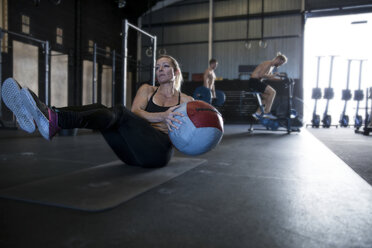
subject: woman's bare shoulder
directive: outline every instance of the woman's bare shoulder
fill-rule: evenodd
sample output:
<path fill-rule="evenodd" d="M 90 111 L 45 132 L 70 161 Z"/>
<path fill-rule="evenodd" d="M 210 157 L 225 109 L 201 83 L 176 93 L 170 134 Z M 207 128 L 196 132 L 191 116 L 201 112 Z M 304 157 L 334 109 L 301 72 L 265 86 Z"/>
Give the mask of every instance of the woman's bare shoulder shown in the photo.
<path fill-rule="evenodd" d="M 144 91 L 151 92 L 155 91 L 155 90 L 157 87 L 150 85 L 146 83 L 142 84 L 140 88 L 139 87 L 138 91 Z"/>
<path fill-rule="evenodd" d="M 136 95 L 133 101 L 132 106 L 132 111 L 135 111 L 140 109 L 144 110 L 145 109 L 150 98 L 153 92 L 155 91 L 156 87 L 152 86 L 148 84 L 142 84 L 138 90 L 137 89 Z"/>
<path fill-rule="evenodd" d="M 143 96 L 143 95 L 147 96 L 152 94 L 156 89 L 157 87 L 150 85 L 146 83 L 144 84 L 138 89 L 137 94 L 139 94 Z"/>

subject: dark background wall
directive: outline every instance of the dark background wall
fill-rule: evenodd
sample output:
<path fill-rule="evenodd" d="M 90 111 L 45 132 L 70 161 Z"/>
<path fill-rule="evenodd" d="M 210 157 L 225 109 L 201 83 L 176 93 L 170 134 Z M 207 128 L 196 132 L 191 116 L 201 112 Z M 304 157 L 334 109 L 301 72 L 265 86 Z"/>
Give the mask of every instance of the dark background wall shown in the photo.
<path fill-rule="evenodd" d="M 9 22 L 8 30 L 19 33 L 22 33 L 22 15 L 27 15 L 30 19 L 30 32 L 29 36 L 41 40 L 49 40 L 51 50 L 57 51 L 62 53 L 71 55 L 69 58 L 69 65 L 70 63 L 68 74 L 72 76 L 71 79 L 73 79 L 73 58 L 75 51 L 75 37 L 74 33 L 75 21 L 74 17 L 76 12 L 74 1 L 62 1 L 57 5 L 49 1 L 42 1 L 38 4 L 33 1 L 20 0 L 18 1 L 9 1 L 8 9 L 9 14 L 8 18 Z M 12 68 L 12 47 L 11 49 L 12 40 L 17 40 L 24 43 L 36 45 L 40 47 L 40 44 L 25 38 L 21 38 L 13 35 L 9 35 L 9 44 L 10 48 L 8 54 L 9 60 L 5 60 L 4 66 L 5 64 L 3 79 L 13 75 Z M 39 49 L 39 94 L 44 101 L 44 97 L 45 85 L 43 82 L 45 81 L 45 63 L 43 49 Z M 56 27 L 63 29 L 63 45 L 56 44 Z M 69 102 L 74 102 L 73 98 L 74 94 L 73 88 L 69 87 Z M 75 83 L 74 81 L 69 81 L 69 86 Z"/>
<path fill-rule="evenodd" d="M 30 19 L 30 36 L 37 39 L 50 41 L 50 49 L 68 55 L 68 92 L 69 97 L 68 101 L 69 105 L 81 104 L 82 86 L 82 60 L 93 60 L 92 54 L 88 52 L 88 48 L 89 40 L 95 41 L 100 48 L 110 47 L 111 51 L 115 49 L 116 53 L 120 55 L 122 50 L 122 39 L 121 37 L 122 21 L 125 17 L 132 23 L 136 23 L 138 16 L 148 4 L 139 4 L 135 11 L 132 10 L 135 6 L 131 0 L 132 7 L 129 3 L 124 9 L 118 8 L 118 1 L 98 0 L 91 1 L 87 0 L 63 0 L 59 1 L 47 0 L 32 1 L 28 0 L 13 0 L 8 2 L 8 30 L 19 33 L 21 33 L 22 23 L 22 15 L 27 15 Z M 43 49 L 39 49 L 39 95 L 43 98 L 45 89 L 44 85 L 45 77 L 44 69 L 45 67 Z M 3 54 L 3 79 L 12 75 L 12 49 L 10 46 L 8 53 Z M 134 57 L 136 54 L 136 35 L 129 35 L 128 50 L 129 56 Z M 29 44 L 38 45 L 39 44 L 29 40 L 10 35 L 8 44 L 11 46 L 13 39 Z M 56 44 L 56 30 L 57 26 L 63 30 L 63 45 Z M 97 61 L 100 67 L 104 64 L 111 65 L 111 59 L 98 56 Z M 119 62 L 117 64 L 117 80 L 120 82 L 121 68 Z M 118 87 L 118 94 L 115 98 L 120 103 L 120 83 L 116 83 Z M 135 73 L 135 68 L 128 68 Z"/>

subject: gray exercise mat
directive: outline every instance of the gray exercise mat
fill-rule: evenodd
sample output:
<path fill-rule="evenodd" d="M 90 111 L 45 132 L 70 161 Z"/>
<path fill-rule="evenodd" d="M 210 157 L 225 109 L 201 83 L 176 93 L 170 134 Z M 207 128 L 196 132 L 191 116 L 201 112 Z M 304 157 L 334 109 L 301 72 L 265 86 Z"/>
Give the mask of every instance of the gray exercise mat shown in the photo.
<path fill-rule="evenodd" d="M 207 161 L 203 159 L 173 157 L 168 165 L 162 168 L 154 169 L 147 169 L 125 165 L 119 160 L 101 165 L 67 174 L 49 178 L 5 189 L 0 191 L 0 198 L 12 199 L 29 202 L 93 212 L 107 210 L 115 207 L 128 200 L 192 169 Z"/>

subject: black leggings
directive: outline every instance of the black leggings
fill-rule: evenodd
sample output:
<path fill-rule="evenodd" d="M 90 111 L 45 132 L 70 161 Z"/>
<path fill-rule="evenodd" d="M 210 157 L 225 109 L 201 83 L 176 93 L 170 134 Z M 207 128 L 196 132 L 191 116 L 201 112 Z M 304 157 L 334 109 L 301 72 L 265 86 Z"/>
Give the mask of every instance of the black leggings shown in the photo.
<path fill-rule="evenodd" d="M 119 158 L 126 164 L 150 168 L 163 167 L 168 163 L 172 156 L 173 152 L 173 148 L 168 135 L 154 128 L 144 119 L 134 114 L 123 106 L 119 105 L 112 108 L 108 108 L 101 104 L 92 104 L 89 105 L 59 108 L 54 108 L 58 115 L 58 123 L 60 127 L 64 129 L 77 128 L 82 128 L 95 129 L 100 131 L 107 142 Z"/>

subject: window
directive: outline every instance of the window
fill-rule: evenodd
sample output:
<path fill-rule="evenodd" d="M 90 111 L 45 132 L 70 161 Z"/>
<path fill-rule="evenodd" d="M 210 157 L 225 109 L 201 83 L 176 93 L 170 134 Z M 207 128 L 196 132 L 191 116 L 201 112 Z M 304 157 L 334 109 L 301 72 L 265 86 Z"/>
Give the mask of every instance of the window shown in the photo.
<path fill-rule="evenodd" d="M 105 54 L 106 58 L 109 58 L 111 53 L 111 50 L 109 46 L 106 46 L 105 52 L 106 50 L 106 56 Z"/>
<path fill-rule="evenodd" d="M 56 32 L 56 43 L 60 45 L 63 45 L 63 31 L 62 29 L 57 27 Z"/>
<path fill-rule="evenodd" d="M 22 16 L 22 32 L 28 34 L 30 34 L 30 20 L 29 16 L 23 15 Z"/>
<path fill-rule="evenodd" d="M 8 0 L 0 0 L 0 27 L 6 30 L 8 29 Z M 2 46 L 1 49 L 2 52 L 7 53 L 8 51 L 8 34 L 4 33 L 3 32 L 3 37 L 1 37 Z"/>
<path fill-rule="evenodd" d="M 94 42 L 91 40 L 89 40 L 88 43 L 89 53 L 93 53 L 94 47 Z"/>

